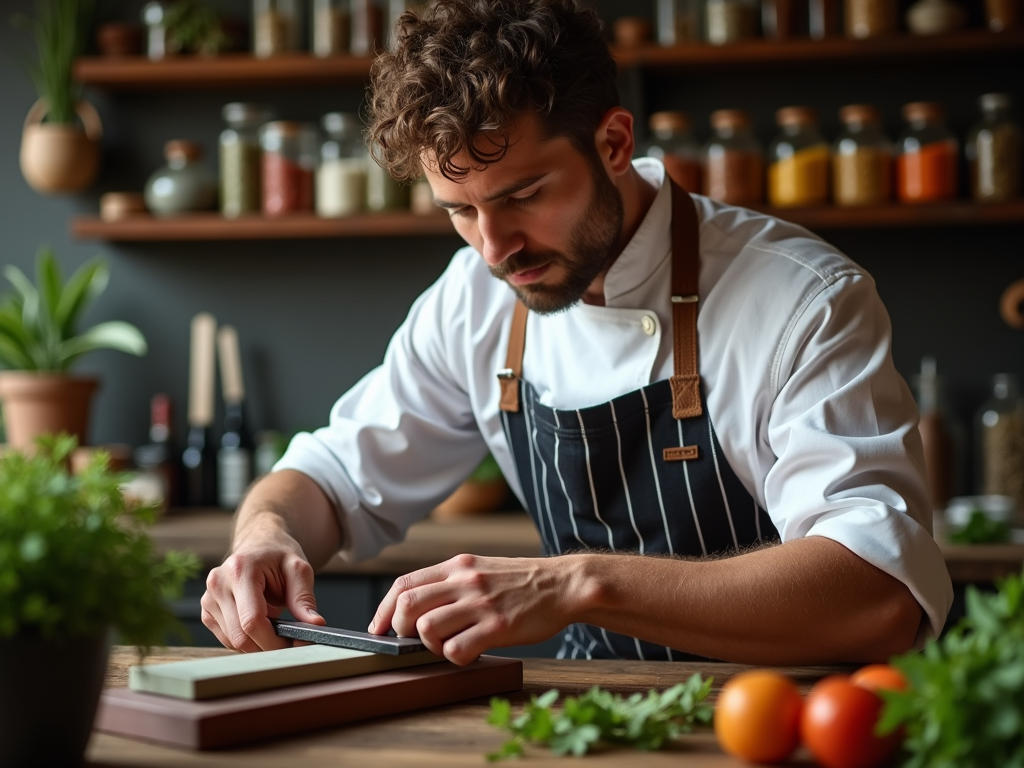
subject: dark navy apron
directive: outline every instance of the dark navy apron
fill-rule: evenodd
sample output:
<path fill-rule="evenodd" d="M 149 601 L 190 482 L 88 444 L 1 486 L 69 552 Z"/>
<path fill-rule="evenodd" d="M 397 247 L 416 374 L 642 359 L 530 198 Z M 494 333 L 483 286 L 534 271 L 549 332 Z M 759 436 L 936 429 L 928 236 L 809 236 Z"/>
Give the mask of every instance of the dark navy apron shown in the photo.
<path fill-rule="evenodd" d="M 576 410 L 556 410 L 540 403 L 532 386 L 521 376 L 528 310 L 518 302 L 513 319 L 506 368 L 499 372 L 503 424 L 528 509 L 540 533 L 546 556 L 591 550 L 694 557 L 728 554 L 779 536 L 771 520 L 742 485 L 725 458 L 708 415 L 697 364 L 697 314 L 699 263 L 699 236 L 695 207 L 688 193 L 672 183 L 672 284 L 674 376 L 599 405 Z M 576 624 L 566 628 L 559 657 L 682 660 L 696 658 L 686 653 L 590 625 Z"/>

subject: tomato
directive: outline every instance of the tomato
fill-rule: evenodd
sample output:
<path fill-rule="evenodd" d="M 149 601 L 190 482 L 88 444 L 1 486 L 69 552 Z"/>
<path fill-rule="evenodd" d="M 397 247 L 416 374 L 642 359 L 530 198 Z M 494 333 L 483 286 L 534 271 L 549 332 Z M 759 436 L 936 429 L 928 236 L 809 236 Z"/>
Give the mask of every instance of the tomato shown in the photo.
<path fill-rule="evenodd" d="M 799 728 L 802 699 L 795 685 L 787 678 L 777 673 L 761 670 L 741 673 L 730 679 L 723 688 L 717 700 L 714 723 L 715 732 L 721 748 L 731 755 L 753 763 L 773 763 L 786 759 L 797 747 L 799 740 Z"/>
<path fill-rule="evenodd" d="M 877 692 L 882 690 L 895 691 L 905 691 L 908 686 L 908 681 L 902 672 L 891 666 L 883 664 L 874 664 L 863 667 L 850 677 L 850 682 L 866 689 Z"/>
<path fill-rule="evenodd" d="M 899 744 L 900 738 L 896 733 L 882 738 L 875 735 L 874 730 L 884 704 L 880 696 L 874 692 L 851 682 L 850 678 L 835 676 L 820 681 L 811 691 L 804 706 L 801 721 L 801 738 L 819 765 L 829 768 L 872 768 L 883 764 L 892 756 Z"/>

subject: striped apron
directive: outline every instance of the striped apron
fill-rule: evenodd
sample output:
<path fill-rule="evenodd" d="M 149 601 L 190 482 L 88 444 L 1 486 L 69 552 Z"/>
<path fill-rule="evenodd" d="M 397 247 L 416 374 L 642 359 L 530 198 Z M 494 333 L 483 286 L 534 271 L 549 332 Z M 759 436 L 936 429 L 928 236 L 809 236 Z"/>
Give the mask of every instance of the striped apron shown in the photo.
<path fill-rule="evenodd" d="M 771 520 L 742 485 L 725 458 L 708 415 L 697 364 L 697 303 L 699 264 L 699 237 L 695 206 L 687 193 L 672 183 L 672 284 L 674 376 L 599 405 L 576 410 L 557 410 L 539 403 L 534 388 L 521 376 L 528 311 L 520 302 L 515 307 L 505 370 L 500 371 L 502 421 L 528 509 L 540 533 L 546 556 L 590 550 L 695 557 L 729 553 L 779 536 Z M 559 657 L 683 660 L 696 658 L 687 653 L 589 625 L 575 624 L 566 628 Z"/>

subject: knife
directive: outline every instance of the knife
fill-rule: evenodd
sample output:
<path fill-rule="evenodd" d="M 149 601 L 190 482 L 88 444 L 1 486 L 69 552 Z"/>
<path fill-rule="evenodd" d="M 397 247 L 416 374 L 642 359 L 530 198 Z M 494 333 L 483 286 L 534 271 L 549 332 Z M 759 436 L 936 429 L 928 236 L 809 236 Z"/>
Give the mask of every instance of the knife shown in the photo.
<path fill-rule="evenodd" d="M 402 638 L 385 635 L 378 635 L 338 628 L 315 625 L 302 622 L 271 619 L 276 634 L 282 637 L 338 647 L 390 655 L 402 655 L 428 650 L 418 638 Z"/>

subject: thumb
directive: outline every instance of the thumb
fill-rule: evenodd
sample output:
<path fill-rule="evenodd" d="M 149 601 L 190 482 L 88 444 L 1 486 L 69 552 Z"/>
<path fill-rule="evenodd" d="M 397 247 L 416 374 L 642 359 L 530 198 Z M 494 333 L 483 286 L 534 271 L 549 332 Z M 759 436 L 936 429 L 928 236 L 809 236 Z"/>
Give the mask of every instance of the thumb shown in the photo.
<path fill-rule="evenodd" d="M 311 579 L 308 581 L 301 578 L 291 579 L 288 584 L 286 598 L 286 604 L 288 609 L 297 620 L 307 623 L 321 625 L 326 625 L 326 621 L 316 610 L 316 599 L 313 593 Z"/>

